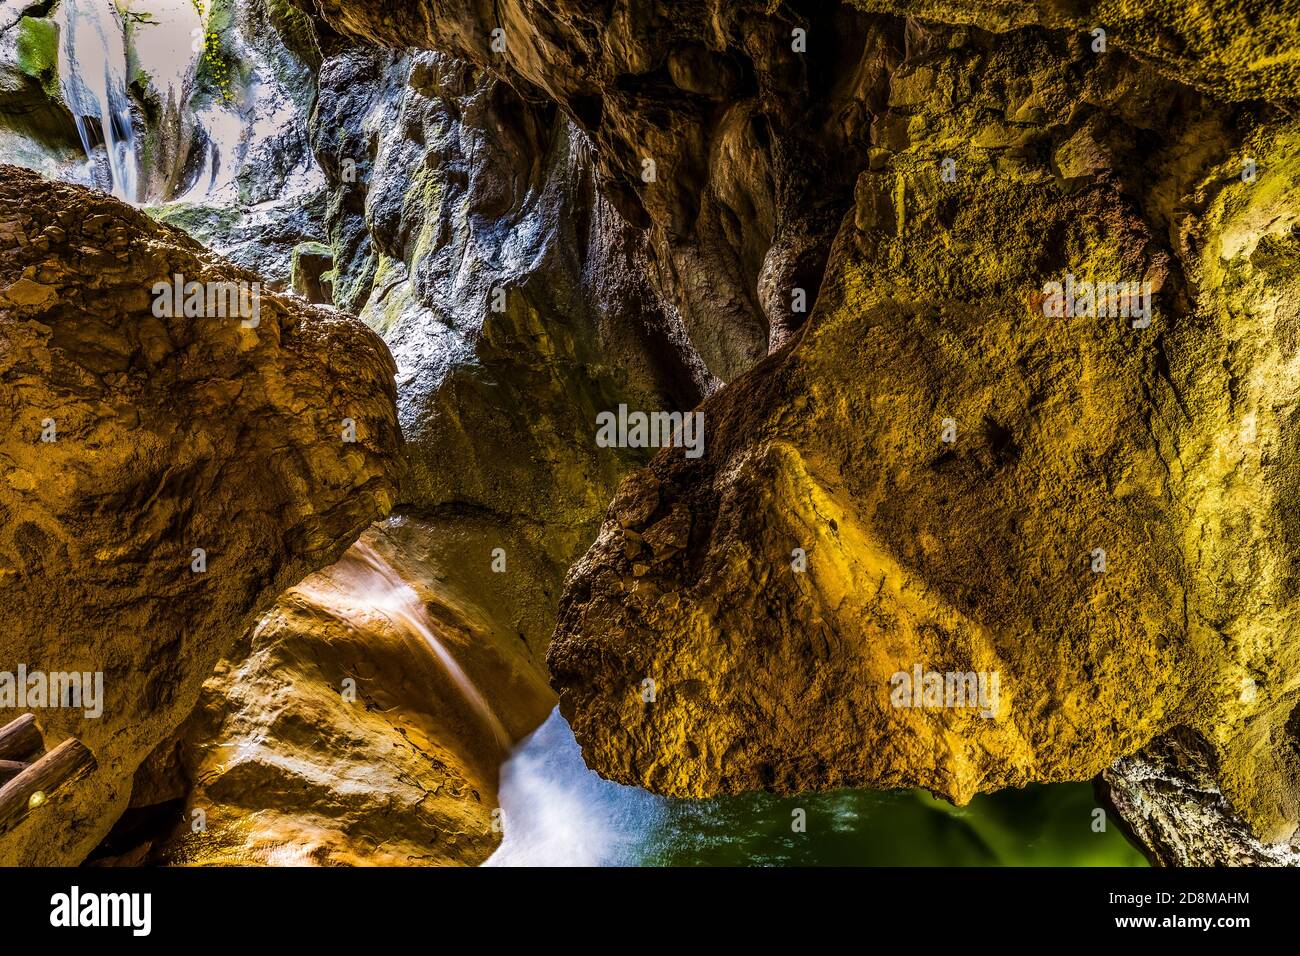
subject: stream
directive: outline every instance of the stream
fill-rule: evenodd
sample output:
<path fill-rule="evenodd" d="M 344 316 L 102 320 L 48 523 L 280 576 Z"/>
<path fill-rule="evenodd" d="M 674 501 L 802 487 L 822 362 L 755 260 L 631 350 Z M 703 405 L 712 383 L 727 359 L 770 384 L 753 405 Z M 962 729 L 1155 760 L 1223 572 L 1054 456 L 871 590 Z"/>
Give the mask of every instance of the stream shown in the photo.
<path fill-rule="evenodd" d="M 1096 801 L 1090 783 L 1042 785 L 980 797 L 959 809 L 917 790 L 887 792 L 848 790 L 784 798 L 762 793 L 697 801 L 661 798 L 641 789 L 605 781 L 586 767 L 572 731 L 556 709 L 542 726 L 520 744 L 502 768 L 499 795 L 505 838 L 486 866 L 853 865 L 906 865 L 1146 866 L 1144 859 L 1109 820 L 1103 833 L 1092 831 Z M 805 832 L 793 832 L 798 810 L 804 810 Z"/>

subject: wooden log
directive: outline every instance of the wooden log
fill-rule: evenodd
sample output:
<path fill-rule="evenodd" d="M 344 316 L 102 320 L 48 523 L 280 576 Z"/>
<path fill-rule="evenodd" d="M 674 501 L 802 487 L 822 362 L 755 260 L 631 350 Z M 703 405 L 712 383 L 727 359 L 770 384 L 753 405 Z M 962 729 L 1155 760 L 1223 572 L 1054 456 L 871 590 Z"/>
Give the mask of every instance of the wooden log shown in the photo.
<path fill-rule="evenodd" d="M 26 713 L 0 729 L 0 759 L 9 760 L 21 760 L 38 755 L 44 750 L 44 742 L 32 713 Z"/>
<path fill-rule="evenodd" d="M 0 784 L 2 784 L 16 775 L 29 766 L 29 764 L 21 761 L 5 760 L 0 760 Z"/>
<path fill-rule="evenodd" d="M 43 792 L 47 797 L 64 785 L 88 773 L 96 764 L 93 754 L 75 738 L 68 738 L 0 787 L 0 828 L 4 828 L 27 813 L 33 793 Z"/>

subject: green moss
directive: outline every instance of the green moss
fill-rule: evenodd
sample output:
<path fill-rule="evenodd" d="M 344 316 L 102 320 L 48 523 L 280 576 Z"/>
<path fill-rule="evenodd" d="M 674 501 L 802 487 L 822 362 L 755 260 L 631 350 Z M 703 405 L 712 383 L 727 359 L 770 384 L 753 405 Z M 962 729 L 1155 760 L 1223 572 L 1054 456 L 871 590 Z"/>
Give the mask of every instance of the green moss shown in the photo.
<path fill-rule="evenodd" d="M 266 9 L 271 24 L 288 50 L 303 63 L 315 68 L 320 66 L 321 59 L 315 40 L 311 19 L 290 0 L 265 0 Z"/>
<path fill-rule="evenodd" d="M 147 208 L 146 212 L 157 220 L 180 229 L 201 242 L 214 235 L 230 235 L 239 227 L 242 217 L 239 210 L 182 202 Z"/>
<path fill-rule="evenodd" d="M 380 312 L 376 315 L 371 309 L 365 317 L 368 324 L 381 336 L 387 334 L 395 328 L 405 309 L 409 306 L 412 296 L 409 284 L 403 284 L 385 297 Z M 387 282 L 389 273 L 397 266 L 397 261 L 381 255 L 372 283 L 373 288 L 380 288 Z"/>
<path fill-rule="evenodd" d="M 148 88 L 152 81 L 152 77 L 143 68 L 137 51 L 146 37 L 141 35 L 139 29 L 139 23 L 127 20 L 125 44 L 127 59 L 127 70 L 128 84 L 142 90 Z"/>
<path fill-rule="evenodd" d="M 23 17 L 19 20 L 16 47 L 18 64 L 23 73 L 37 80 L 49 95 L 58 98 L 58 62 L 59 28 L 53 20 L 41 18 Z"/>
<path fill-rule="evenodd" d="M 214 0 L 210 5 L 211 11 L 208 23 L 208 30 L 223 34 L 233 26 L 235 11 L 235 4 L 230 0 Z"/>
<path fill-rule="evenodd" d="M 302 255 L 315 255 L 332 257 L 332 250 L 328 245 L 321 242 L 313 241 L 307 241 L 298 244 L 293 251 L 293 255 L 295 259 Z"/>

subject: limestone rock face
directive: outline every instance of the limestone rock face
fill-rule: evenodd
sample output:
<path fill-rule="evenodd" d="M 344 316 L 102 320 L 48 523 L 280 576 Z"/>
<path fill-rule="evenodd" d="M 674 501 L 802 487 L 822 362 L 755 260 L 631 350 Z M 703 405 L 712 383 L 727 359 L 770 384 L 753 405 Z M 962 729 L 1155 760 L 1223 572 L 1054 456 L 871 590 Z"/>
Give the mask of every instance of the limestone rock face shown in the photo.
<path fill-rule="evenodd" d="M 326 199 L 322 171 L 315 165 L 307 133 L 307 120 L 316 99 L 315 71 L 321 60 L 308 17 L 286 0 L 231 0 L 230 4 L 212 5 L 205 26 L 217 43 L 215 51 L 190 63 L 179 90 L 167 90 L 163 79 L 148 74 L 180 67 L 158 57 L 159 39 L 151 26 L 137 29 L 131 35 L 132 55 L 152 54 L 143 68 L 145 115 L 160 120 L 144 124 L 143 155 L 153 161 L 142 171 L 149 181 L 144 195 L 154 216 L 189 233 L 206 247 L 258 274 L 276 290 L 292 288 L 295 252 L 302 244 L 322 241 Z M 174 8 L 159 12 L 168 29 L 175 30 L 179 14 Z M 213 77 L 213 62 L 225 65 L 224 82 Z"/>
<path fill-rule="evenodd" d="M 184 806 L 167 811 L 174 825 L 145 857 L 154 863 L 297 865 L 477 865 L 494 850 L 502 828 L 495 797 L 497 771 L 510 742 L 530 732 L 554 706 L 552 694 L 521 641 L 501 624 L 498 607 L 466 603 L 447 579 L 455 573 L 441 558 L 439 537 L 418 520 L 396 519 L 373 527 L 340 561 L 289 590 L 219 666 L 175 746 L 161 751 L 137 779 L 137 801 L 163 804 L 184 792 Z"/>
<path fill-rule="evenodd" d="M 6 421 L 0 453 L 0 579 L 4 592 L 0 670 L 103 671 L 103 715 L 95 719 L 65 707 L 36 712 L 49 746 L 76 735 L 96 754 L 99 771 L 57 796 L 0 839 L 0 863 L 76 863 L 102 837 L 126 802 L 134 769 L 193 709 L 201 684 L 258 612 L 307 574 L 333 560 L 393 503 L 402 470 L 392 360 L 380 339 L 354 319 L 262 291 L 255 319 L 156 316 L 153 286 L 178 274 L 191 282 L 254 282 L 258 279 L 207 253 L 193 241 L 105 195 L 45 181 L 24 170 L 2 166 L 0 177 L 0 404 Z M 0 722 L 19 716 L 5 708 Z"/>
<path fill-rule="evenodd" d="M 1153 742 L 1137 754 L 1120 759 L 1103 774 L 1101 788 L 1112 808 L 1156 865 L 1185 867 L 1272 866 L 1300 866 L 1300 848 L 1285 843 L 1265 844 L 1255 837 L 1218 788 L 1211 751 L 1197 735 L 1180 729 Z"/>
<path fill-rule="evenodd" d="M 335 302 L 356 309 L 388 342 L 398 367 L 399 415 L 411 467 L 392 520 L 367 532 L 362 544 L 382 553 L 394 580 L 377 587 L 355 551 L 284 596 L 220 666 L 194 718 L 137 776 L 132 813 L 162 821 L 147 850 L 118 832 L 105 850 L 122 862 L 122 844 L 159 862 L 321 863 L 479 863 L 501 838 L 495 800 L 497 770 L 509 745 L 534 729 L 555 706 L 544 662 L 564 571 L 591 541 L 620 476 L 649 460 L 645 450 L 597 447 L 592 440 L 596 412 L 624 404 L 650 409 L 691 407 L 712 383 L 679 323 L 646 279 L 647 244 L 596 191 L 589 152 L 563 113 L 526 101 L 501 81 L 437 54 L 364 49 L 326 35 L 312 138 L 333 190 L 328 215 Z M 479 714 L 411 621 L 422 620 L 493 716 Z M 374 599 L 385 588 L 409 598 L 397 609 Z M 341 680 L 357 679 L 356 701 L 342 699 Z M 208 830 L 193 834 L 191 815 L 204 811 Z M 484 736 L 483 724 L 499 723 L 501 734 Z"/>
<path fill-rule="evenodd" d="M 1225 104 L 1122 54 L 1098 58 L 1079 38 L 1027 28 L 1002 35 L 908 23 L 883 89 L 861 91 L 873 108 L 873 149 L 830 255 L 815 314 L 793 342 L 704 403 L 707 453 L 696 461 L 674 448 L 622 484 L 595 545 L 570 572 L 549 657 L 554 683 L 589 764 L 611 778 L 686 797 L 754 789 L 923 786 L 952 799 L 1031 781 L 1085 780 L 1165 732 L 1184 726 L 1205 738 L 1223 794 L 1262 842 L 1292 840 L 1300 820 L 1300 754 L 1292 742 L 1298 668 L 1293 550 L 1296 459 L 1286 428 L 1293 411 L 1294 228 L 1300 196 L 1292 169 L 1298 130 L 1286 114 L 1263 103 Z M 1044 312 L 1047 281 L 1149 282 L 1150 324 L 1129 316 Z M 917 673 L 998 675 L 998 702 L 989 718 L 980 706 L 898 695 L 900 677 Z"/>
<path fill-rule="evenodd" d="M 1192 4 L 1179 0 L 1089 0 L 1086 4 L 1067 0 L 849 0 L 862 10 L 912 17 L 925 21 L 975 26 L 985 30 L 1005 31 L 1034 25 L 1081 34 L 1091 48 L 1122 52 L 1152 65 L 1166 75 L 1230 100 L 1262 99 L 1285 100 L 1300 94 L 1300 67 L 1293 57 L 1296 8 L 1292 3 L 1276 3 L 1265 0 L 1201 0 Z"/>
<path fill-rule="evenodd" d="M 1295 241 L 1300 133 L 1285 107 L 1295 88 L 1286 12 L 1212 4 L 911 2 L 673 4 L 582 0 L 297 0 L 314 14 L 312 148 L 330 186 L 324 220 L 334 304 L 362 315 L 393 349 L 412 469 L 398 496 L 403 521 L 367 536 L 393 568 L 472 685 L 521 703 L 494 715 L 508 740 L 533 724 L 550 699 L 538 683 L 563 571 L 595 534 L 604 505 L 639 453 L 593 446 L 594 414 L 617 406 L 686 411 L 704 396 L 705 455 L 666 452 L 620 485 L 593 546 L 569 573 L 548 658 L 554 685 L 591 766 L 607 776 L 672 794 L 922 785 L 954 800 L 1024 782 L 1087 779 L 1168 737 L 1201 740 L 1222 817 L 1261 845 L 1295 838 L 1300 817 L 1295 574 Z M 358 551 L 281 601 L 220 668 L 193 723 L 136 777 L 137 804 L 182 796 L 213 821 L 206 838 L 174 832 L 157 859 L 277 862 L 287 841 L 305 847 L 293 862 L 475 862 L 491 849 L 492 748 L 464 693 L 387 614 L 359 605 Z M 1134 282 L 1152 295 L 1149 317 L 1044 312 L 1045 282 Z M 1155 774 L 1120 762 L 1122 799 L 1142 800 Z M 1182 816 L 1182 792 L 1150 820 L 1152 845 Z M 43 307 L 38 274 L 9 289 L 12 302 Z M 349 702 L 338 691 L 352 672 L 383 685 Z M 935 701 L 927 674 L 975 699 Z M 329 746 L 313 750 L 305 725 L 323 727 Z M 375 644 L 374 675 L 361 670 L 360 647 Z M 1107 49 L 1093 48 L 1093 20 L 1109 28 Z M 1190 842 L 1164 856 L 1202 859 Z"/>
<path fill-rule="evenodd" d="M 423 46 L 483 68 L 508 81 L 528 100 L 557 102 L 589 139 L 602 189 L 627 221 L 648 228 L 655 252 L 652 275 L 678 311 L 710 372 L 726 381 L 746 369 L 800 325 L 815 298 L 825 257 L 870 142 L 859 134 L 871 120 L 852 92 L 883 69 L 882 43 L 902 22 L 881 20 L 872 42 L 859 42 L 873 28 L 868 18 L 841 4 L 687 3 L 510 0 L 506 2 L 395 3 L 384 0 L 312 0 L 334 30 L 390 47 Z M 815 58 L 797 51 L 795 31 L 822 39 Z M 790 288 L 804 288 L 808 305 L 795 308 Z"/>
<path fill-rule="evenodd" d="M 58 25 L 48 14 L 48 6 L 33 2 L 9 2 L 0 11 L 0 163 L 13 163 L 41 169 L 48 175 L 73 175 L 73 167 L 85 161 L 73 117 L 61 98 L 57 70 Z"/>
<path fill-rule="evenodd" d="M 645 450 L 595 446 L 595 415 L 622 402 L 636 408 L 692 408 L 714 383 L 700 362 L 682 324 L 647 280 L 647 243 L 602 199 L 593 182 L 590 153 L 562 113 L 526 102 L 506 84 L 441 55 L 417 52 L 397 59 L 390 52 L 344 47 L 324 62 L 312 137 L 335 192 L 329 221 L 337 273 L 335 301 L 353 306 L 386 340 L 398 365 L 399 415 L 411 465 L 400 508 L 462 543 L 466 573 L 458 579 L 479 600 L 535 610 L 512 622 L 532 650 L 541 673 L 562 574 L 592 538 L 621 475 L 649 459 Z M 504 551 L 505 571 L 491 570 L 497 548 Z M 352 160 L 356 177 L 343 175 Z"/>

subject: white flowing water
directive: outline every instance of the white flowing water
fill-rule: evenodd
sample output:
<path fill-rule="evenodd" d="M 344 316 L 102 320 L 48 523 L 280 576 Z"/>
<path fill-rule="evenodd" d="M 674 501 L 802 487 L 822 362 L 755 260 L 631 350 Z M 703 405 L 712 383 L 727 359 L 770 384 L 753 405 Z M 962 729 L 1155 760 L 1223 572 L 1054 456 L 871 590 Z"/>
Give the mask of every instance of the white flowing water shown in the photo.
<path fill-rule="evenodd" d="M 579 745 L 557 708 L 540 728 L 523 741 L 503 767 L 499 787 L 499 804 L 503 815 L 504 839 L 485 866 L 622 866 L 638 864 L 644 858 L 646 838 L 665 820 L 668 802 L 641 789 L 607 782 L 585 766 Z"/>
<path fill-rule="evenodd" d="M 207 15 L 200 16 L 192 0 L 131 0 L 123 5 L 145 19 L 133 26 L 131 48 L 141 73 L 149 79 L 158 95 L 162 112 L 177 121 L 192 91 L 196 67 L 202 55 L 203 36 Z"/>
<path fill-rule="evenodd" d="M 74 117 L 92 174 L 99 146 L 106 151 L 113 196 L 135 203 L 139 198 L 139 158 L 127 91 L 127 60 L 123 22 L 112 0 L 61 0 L 54 15 L 60 29 L 59 73 L 63 96 Z"/>
<path fill-rule="evenodd" d="M 134 204 L 190 203 L 207 207 L 260 209 L 261 221 L 244 217 L 250 232 L 274 223 L 282 213 L 324 186 L 324 175 L 305 146 L 305 115 L 309 105 L 307 69 L 283 49 L 277 57 L 272 37 L 249 38 L 243 31 L 258 23 L 253 0 L 232 0 L 231 14 L 214 27 L 210 13 L 200 14 L 191 0 L 60 0 L 50 15 L 59 29 L 58 69 L 62 96 L 75 119 L 85 163 L 66 153 L 54 159 L 40 147 L 10 154 L 9 159 L 66 180 L 103 189 Z M 228 69 L 229 82 L 218 84 L 213 71 Z"/>
<path fill-rule="evenodd" d="M 359 541 L 347 553 L 344 559 L 330 570 L 330 577 L 337 583 L 348 587 L 348 602 L 388 618 L 395 626 L 419 637 L 430 650 L 471 710 L 489 732 L 504 754 L 509 752 L 511 744 L 510 736 L 482 694 L 432 628 L 424 603 L 411 586 L 404 581 L 394 567 L 376 549 Z M 318 595 L 318 600 L 329 601 L 328 597 Z"/>
<path fill-rule="evenodd" d="M 238 176 L 242 154 L 247 151 L 245 123 L 240 114 L 218 100 L 207 104 L 196 111 L 195 126 L 203 135 L 202 159 L 198 173 L 189 189 L 176 199 L 186 202 L 222 203 L 234 206 L 238 203 Z"/>

